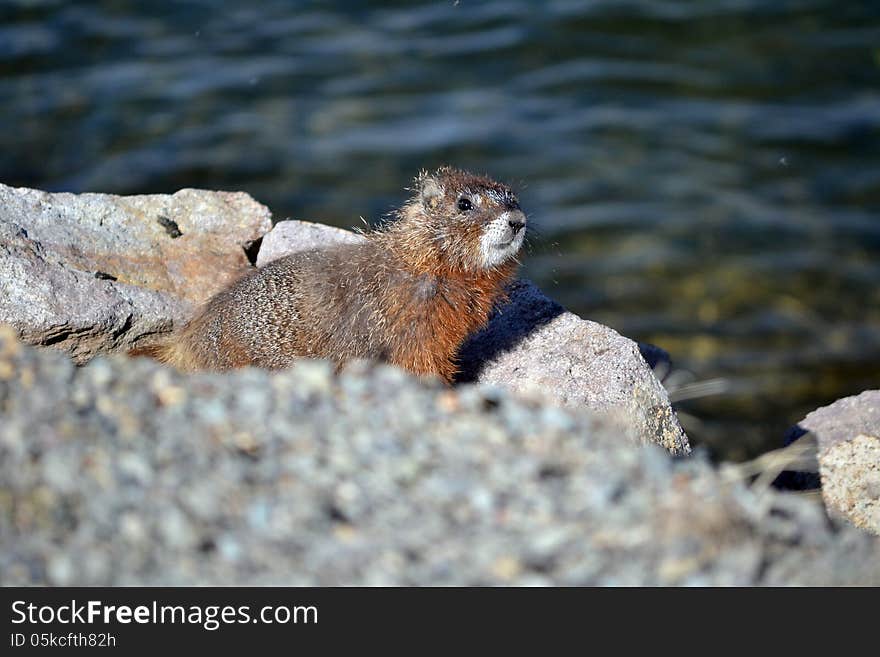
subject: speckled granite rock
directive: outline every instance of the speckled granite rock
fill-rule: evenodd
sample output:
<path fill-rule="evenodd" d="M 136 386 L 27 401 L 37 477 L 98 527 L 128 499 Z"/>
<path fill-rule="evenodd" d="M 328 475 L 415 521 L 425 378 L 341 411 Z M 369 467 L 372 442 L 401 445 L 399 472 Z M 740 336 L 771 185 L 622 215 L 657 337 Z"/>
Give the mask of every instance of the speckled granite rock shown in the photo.
<path fill-rule="evenodd" d="M 209 297 L 250 266 L 244 249 L 272 227 L 268 210 L 245 194 L 184 189 L 172 195 L 131 196 L 123 197 L 100 194 L 55 194 L 0 185 L 0 321 L 15 326 L 21 338 L 32 344 L 53 345 L 68 352 L 77 362 L 84 362 L 99 352 L 128 347 L 145 335 L 168 330 L 174 320 L 187 316 L 192 305 Z"/>
<path fill-rule="evenodd" d="M 388 366 L 355 366 L 336 376 L 328 363 L 304 360 L 285 372 L 243 370 L 225 374 L 182 375 L 146 360 L 100 357 L 80 369 L 59 353 L 27 347 L 0 329 L 0 584 L 74 585 L 305 585 L 678 584 L 695 585 L 880 584 L 880 542 L 854 527 L 830 528 L 821 506 L 796 496 L 745 487 L 735 468 L 714 469 L 702 457 L 676 461 L 658 447 L 635 447 L 610 420 L 467 385 L 454 389 L 427 386 Z"/>
<path fill-rule="evenodd" d="M 510 301 L 497 311 L 486 327 L 466 342 L 461 353 L 461 380 L 499 386 L 524 394 L 543 396 L 561 405 L 620 415 L 631 424 L 640 442 L 659 444 L 675 454 L 687 454 L 690 450 L 687 438 L 672 409 L 666 392 L 641 355 L 637 344 L 605 326 L 581 319 L 547 297 L 530 282 L 519 280 L 510 288 Z M 336 243 L 361 239 L 358 235 L 335 228 L 297 221 L 279 222 L 263 239 L 257 263 L 261 266 L 282 255 Z"/>
<path fill-rule="evenodd" d="M 830 511 L 842 514 L 856 525 L 880 535 L 880 390 L 870 390 L 854 396 L 844 398 L 810 413 L 788 433 L 788 442 L 797 439 L 809 432 L 817 436 L 819 472 L 823 498 Z"/>

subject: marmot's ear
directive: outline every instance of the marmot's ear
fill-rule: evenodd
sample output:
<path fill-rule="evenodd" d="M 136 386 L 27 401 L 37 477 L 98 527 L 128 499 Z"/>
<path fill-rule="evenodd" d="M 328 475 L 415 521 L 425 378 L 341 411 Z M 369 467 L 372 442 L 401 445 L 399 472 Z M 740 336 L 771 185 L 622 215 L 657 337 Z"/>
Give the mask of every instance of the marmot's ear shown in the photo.
<path fill-rule="evenodd" d="M 438 204 L 442 198 L 444 191 L 438 180 L 434 176 L 426 175 L 421 178 L 420 183 L 420 197 L 423 204 L 426 209 L 434 209 Z"/>

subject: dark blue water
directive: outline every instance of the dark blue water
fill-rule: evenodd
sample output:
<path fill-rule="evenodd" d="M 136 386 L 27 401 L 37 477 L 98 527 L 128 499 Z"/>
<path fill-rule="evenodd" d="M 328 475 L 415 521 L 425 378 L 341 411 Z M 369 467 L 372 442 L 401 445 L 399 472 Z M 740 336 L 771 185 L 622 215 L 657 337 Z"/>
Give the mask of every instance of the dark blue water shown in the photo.
<path fill-rule="evenodd" d="M 169 192 L 185 186 L 245 190 L 271 207 L 277 218 L 302 218 L 349 226 L 377 219 L 404 198 L 403 188 L 418 169 L 449 163 L 482 171 L 514 183 L 539 233 L 526 259 L 526 273 L 574 311 L 666 348 L 694 380 L 725 378 L 724 393 L 683 403 L 691 439 L 735 459 L 775 446 L 785 427 L 811 408 L 868 387 L 880 387 L 880 2 L 730 0 L 370 2 L 164 2 L 0 0 L 0 182 L 58 190 L 128 193 Z"/>

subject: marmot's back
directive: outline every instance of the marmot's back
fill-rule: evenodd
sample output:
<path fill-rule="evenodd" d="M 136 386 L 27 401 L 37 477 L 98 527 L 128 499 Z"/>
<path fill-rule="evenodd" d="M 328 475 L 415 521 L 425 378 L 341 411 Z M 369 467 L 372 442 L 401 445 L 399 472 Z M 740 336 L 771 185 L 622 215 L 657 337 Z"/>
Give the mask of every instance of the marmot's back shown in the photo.
<path fill-rule="evenodd" d="M 220 370 L 251 365 L 272 369 L 285 367 L 298 357 L 328 358 L 340 363 L 359 358 L 383 359 L 420 374 L 435 374 L 451 382 L 455 372 L 455 355 L 466 335 L 483 325 L 517 267 L 515 257 L 523 240 L 525 217 L 509 189 L 491 180 L 451 169 L 442 169 L 432 176 L 423 175 L 417 180 L 416 195 L 398 214 L 398 220 L 386 229 L 368 234 L 365 242 L 286 256 L 250 273 L 211 299 L 191 321 L 170 336 L 164 343 L 133 351 L 131 355 L 149 355 L 183 370 Z"/>

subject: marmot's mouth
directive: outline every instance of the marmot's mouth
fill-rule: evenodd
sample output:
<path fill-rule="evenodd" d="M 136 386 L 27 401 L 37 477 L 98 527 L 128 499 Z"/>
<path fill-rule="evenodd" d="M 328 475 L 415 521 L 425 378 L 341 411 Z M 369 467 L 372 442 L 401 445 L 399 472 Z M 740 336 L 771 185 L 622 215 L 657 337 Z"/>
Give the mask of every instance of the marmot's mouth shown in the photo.
<path fill-rule="evenodd" d="M 504 212 L 489 225 L 480 240 L 482 263 L 483 267 L 495 267 L 515 256 L 523 242 L 525 230 L 525 221 L 516 221 L 517 217 Z"/>

